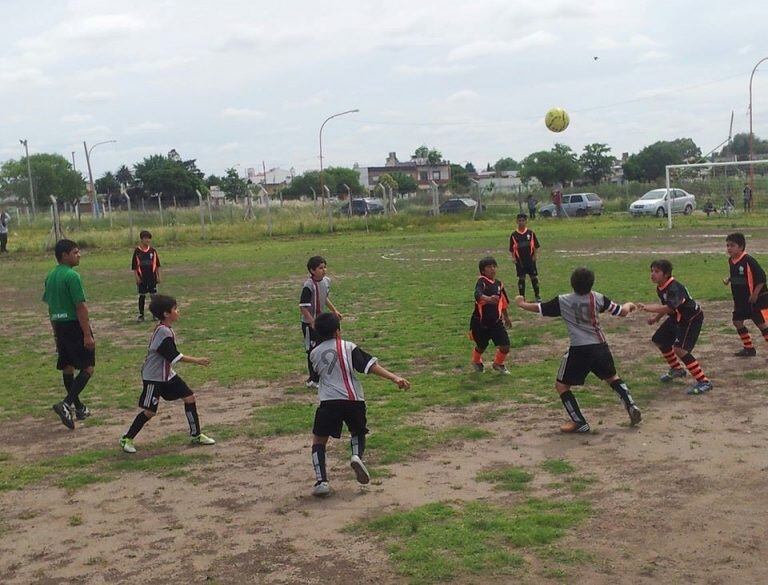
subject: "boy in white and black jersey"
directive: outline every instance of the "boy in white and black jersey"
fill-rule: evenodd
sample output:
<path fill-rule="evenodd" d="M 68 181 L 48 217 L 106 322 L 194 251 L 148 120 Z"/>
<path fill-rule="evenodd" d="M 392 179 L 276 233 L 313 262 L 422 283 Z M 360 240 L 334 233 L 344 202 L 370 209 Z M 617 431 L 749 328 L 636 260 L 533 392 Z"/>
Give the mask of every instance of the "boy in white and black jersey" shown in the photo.
<path fill-rule="evenodd" d="M 595 276 L 591 270 L 583 267 L 575 269 L 571 276 L 572 293 L 561 295 L 543 303 L 528 303 L 520 294 L 514 299 L 518 307 L 548 317 L 562 317 L 566 324 L 570 339 L 570 346 L 563 358 L 556 380 L 556 388 L 571 420 L 561 426 L 561 431 L 568 433 L 589 432 L 590 428 L 570 387 L 582 385 L 590 372 L 607 382 L 619 396 L 630 418 L 630 424 L 634 426 L 641 421 L 641 414 L 634 402 L 627 386 L 617 374 L 613 358 L 598 320 L 598 314 L 606 311 L 615 316 L 624 316 L 637 309 L 633 303 L 617 304 L 600 293 L 592 291 Z"/>
<path fill-rule="evenodd" d="M 370 476 L 362 460 L 365 447 L 365 436 L 368 432 L 365 401 L 362 387 L 354 372 L 371 373 L 391 381 L 402 389 L 409 389 L 411 384 L 408 380 L 390 372 L 380 365 L 377 358 L 370 355 L 353 343 L 341 338 L 338 316 L 332 313 L 324 313 L 315 318 L 314 325 L 317 336 L 317 344 L 309 355 L 313 367 L 319 378 L 318 393 L 320 404 L 315 413 L 312 444 L 312 458 L 316 479 L 312 495 L 324 496 L 330 493 L 326 465 L 326 446 L 329 436 L 340 438 L 343 424 L 347 426 L 351 436 L 351 466 L 359 483 L 366 484 L 370 482 Z"/>
<path fill-rule="evenodd" d="M 299 307 L 301 315 L 301 324 L 307 358 L 308 378 L 305 383 L 308 388 L 317 387 L 318 377 L 312 366 L 309 356 L 317 341 L 314 326 L 315 319 L 322 313 L 326 307 L 341 320 L 342 316 L 336 309 L 329 298 L 331 281 L 326 275 L 327 269 L 326 260 L 321 256 L 312 256 L 307 263 L 307 268 L 310 274 L 309 278 L 304 282 L 301 293 Z"/>
<path fill-rule="evenodd" d="M 194 357 L 181 354 L 176 346 L 174 330 L 170 327 L 180 318 L 176 300 L 171 296 L 157 295 L 151 300 L 149 308 L 151 313 L 159 322 L 151 337 L 146 358 L 142 368 L 143 389 L 138 405 L 142 410 L 136 417 L 129 429 L 120 439 L 120 445 L 126 453 L 136 453 L 134 439 L 148 421 L 156 415 L 160 398 L 169 401 L 182 399 L 184 403 L 185 413 L 189 426 L 192 442 L 196 444 L 209 445 L 215 444 L 215 440 L 207 436 L 201 432 L 194 393 L 172 368 L 177 362 L 187 362 L 207 367 L 211 361 L 205 357 Z"/>

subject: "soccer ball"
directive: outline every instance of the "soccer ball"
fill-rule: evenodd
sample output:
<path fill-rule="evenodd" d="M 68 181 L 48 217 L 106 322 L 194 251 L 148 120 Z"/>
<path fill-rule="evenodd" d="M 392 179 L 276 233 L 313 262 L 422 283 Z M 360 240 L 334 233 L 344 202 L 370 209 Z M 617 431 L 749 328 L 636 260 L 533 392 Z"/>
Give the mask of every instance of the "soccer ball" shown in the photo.
<path fill-rule="evenodd" d="M 561 108 L 552 108 L 547 113 L 545 117 L 545 124 L 550 131 L 555 132 L 562 132 L 569 126 L 569 117 L 567 112 Z"/>

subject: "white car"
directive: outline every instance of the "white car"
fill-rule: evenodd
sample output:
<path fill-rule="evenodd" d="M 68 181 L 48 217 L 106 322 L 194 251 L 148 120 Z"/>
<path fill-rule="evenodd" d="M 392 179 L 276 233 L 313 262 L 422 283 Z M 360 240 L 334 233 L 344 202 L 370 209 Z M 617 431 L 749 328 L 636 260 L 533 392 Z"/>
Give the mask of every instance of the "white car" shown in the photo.
<path fill-rule="evenodd" d="M 667 206 L 671 198 L 672 208 L 672 213 L 682 213 L 688 215 L 692 213 L 696 207 L 696 201 L 695 196 L 681 189 L 674 189 L 670 188 L 668 195 L 666 187 L 649 191 L 639 199 L 630 204 L 629 208 L 629 212 L 631 216 L 648 215 L 655 215 L 660 218 L 667 215 Z"/>

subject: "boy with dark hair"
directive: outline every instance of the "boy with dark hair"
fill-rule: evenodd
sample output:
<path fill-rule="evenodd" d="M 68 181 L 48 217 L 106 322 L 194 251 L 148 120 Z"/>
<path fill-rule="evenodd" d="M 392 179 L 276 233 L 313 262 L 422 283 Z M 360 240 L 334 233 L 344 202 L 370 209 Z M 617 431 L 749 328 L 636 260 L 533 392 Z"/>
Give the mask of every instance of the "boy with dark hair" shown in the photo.
<path fill-rule="evenodd" d="M 91 328 L 85 294 L 80 276 L 73 268 L 80 263 L 80 250 L 74 241 L 63 239 L 57 242 L 54 251 L 58 264 L 46 277 L 43 300 L 48 306 L 49 316 L 55 339 L 58 356 L 57 369 L 61 370 L 66 396 L 64 400 L 53 405 L 53 409 L 60 418 L 62 423 L 70 429 L 75 429 L 74 419 L 83 420 L 92 413 L 78 398 L 93 374 L 95 363 L 95 342 Z M 75 370 L 79 370 L 77 377 L 73 376 Z"/>
<path fill-rule="evenodd" d="M 723 282 L 730 285 L 734 303 L 732 319 L 737 332 L 743 344 L 743 348 L 733 355 L 740 357 L 749 357 L 757 355 L 749 332 L 743 321 L 750 319 L 760 330 L 764 339 L 768 342 L 768 291 L 766 287 L 766 274 L 758 262 L 751 256 L 745 252 L 746 240 L 744 234 L 737 232 L 727 235 L 726 240 L 726 248 L 729 258 L 730 275 Z"/>
<path fill-rule="evenodd" d="M 521 212 L 517 217 L 517 229 L 510 235 L 509 249 L 515 263 L 518 280 L 518 291 L 521 296 L 525 296 L 525 277 L 529 274 L 534 294 L 537 302 L 541 302 L 536 261 L 536 255 L 540 245 L 535 233 L 527 227 L 527 215 Z"/>
<path fill-rule="evenodd" d="M 669 366 L 670 370 L 659 379 L 663 382 L 668 382 L 686 376 L 686 371 L 680 364 L 680 359 L 697 382 L 686 392 L 690 395 L 697 395 L 711 390 L 713 386 L 704 373 L 695 357 L 691 353 L 698 339 L 703 322 L 704 316 L 700 306 L 691 296 L 687 288 L 672 276 L 672 263 L 665 259 L 658 259 L 650 264 L 650 278 L 657 286 L 656 292 L 662 304 L 646 305 L 639 302 L 637 306 L 644 311 L 656 314 L 648 320 L 648 324 L 653 325 L 667 315 L 667 318 L 653 335 L 652 342 L 658 347 Z"/>
<path fill-rule="evenodd" d="M 377 358 L 371 356 L 353 343 L 342 339 L 337 315 L 333 313 L 324 313 L 315 318 L 314 325 L 318 343 L 310 353 L 310 360 L 319 377 L 318 392 L 320 403 L 315 413 L 312 443 L 312 458 L 316 479 L 313 489 L 313 496 L 324 496 L 330 493 L 326 465 L 326 446 L 329 436 L 340 438 L 343 424 L 347 426 L 351 436 L 351 466 L 359 483 L 366 484 L 370 482 L 370 475 L 362 460 L 365 448 L 365 436 L 367 432 L 366 405 L 361 385 L 354 372 L 371 373 L 391 381 L 402 389 L 408 390 L 411 384 L 408 380 L 388 371 L 379 364 Z"/>
<path fill-rule="evenodd" d="M 159 256 L 156 249 L 151 246 L 152 234 L 146 230 L 142 230 L 139 235 L 140 239 L 140 244 L 135 248 L 132 259 L 132 269 L 134 272 L 137 286 L 138 300 L 138 313 L 137 322 L 144 322 L 144 315 L 146 294 L 154 295 L 157 294 L 157 285 L 161 280 Z"/>
<path fill-rule="evenodd" d="M 331 281 L 326 275 L 327 269 L 326 260 L 321 256 L 312 256 L 306 264 L 310 275 L 304 283 L 302 288 L 299 305 L 301 316 L 301 325 L 307 359 L 308 377 L 305 383 L 308 388 L 316 388 L 319 380 L 317 373 L 313 369 L 311 361 L 308 356 L 317 343 L 314 325 L 314 321 L 323 311 L 326 307 L 341 320 L 342 316 L 336 309 L 329 298 Z"/>
<path fill-rule="evenodd" d="M 475 306 L 470 322 L 470 337 L 475 343 L 475 347 L 472 352 L 472 363 L 476 372 L 482 373 L 485 369 L 482 359 L 482 355 L 492 339 L 497 349 L 493 363 L 493 369 L 502 374 L 511 374 L 504 363 L 510 349 L 510 341 L 506 328 L 512 327 L 507 311 L 509 304 L 509 298 L 502 282 L 496 279 L 497 263 L 495 259 L 489 256 L 480 260 L 478 265 L 480 276 L 476 283 L 474 294 Z"/>
<path fill-rule="evenodd" d="M 121 448 L 127 453 L 136 453 L 134 439 L 148 421 L 156 415 L 160 398 L 169 401 L 182 399 L 189 428 L 192 444 L 213 445 L 216 441 L 201 432 L 194 393 L 171 367 L 178 362 L 191 363 L 207 367 L 211 361 L 205 357 L 194 357 L 181 354 L 176 347 L 174 331 L 171 326 L 179 319 L 179 313 L 176 300 L 172 297 L 163 295 L 155 295 L 150 302 L 149 310 L 159 322 L 150 339 L 147 355 L 141 370 L 143 383 L 143 390 L 137 404 L 142 410 L 135 418 L 129 429 L 120 439 Z"/>
<path fill-rule="evenodd" d="M 570 346 L 563 358 L 556 379 L 556 388 L 571 420 L 561 426 L 561 431 L 567 433 L 580 433 L 589 432 L 590 428 L 570 387 L 582 385 L 590 371 L 610 385 L 619 397 L 629 416 L 631 427 L 641 422 L 641 413 L 635 404 L 627 386 L 617 374 L 611 352 L 598 320 L 598 314 L 606 311 L 615 316 L 625 316 L 637 309 L 633 302 L 619 305 L 600 293 L 592 291 L 595 273 L 584 267 L 575 269 L 571 276 L 572 293 L 560 295 L 545 303 L 529 303 L 520 295 L 514 299 L 518 307 L 548 317 L 562 317 L 566 324 L 570 339 Z"/>

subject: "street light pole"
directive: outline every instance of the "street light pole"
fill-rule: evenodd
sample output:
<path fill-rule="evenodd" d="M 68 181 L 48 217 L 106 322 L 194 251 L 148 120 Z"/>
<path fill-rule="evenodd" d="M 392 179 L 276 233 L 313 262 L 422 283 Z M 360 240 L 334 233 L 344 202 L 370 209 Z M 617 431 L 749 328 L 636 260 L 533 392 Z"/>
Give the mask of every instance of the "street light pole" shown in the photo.
<path fill-rule="evenodd" d="M 752 71 L 750 76 L 749 87 L 749 158 L 750 162 L 753 160 L 753 119 L 752 96 L 752 84 L 754 75 L 760 64 L 767 60 L 768 60 L 768 56 L 757 62 Z M 750 192 L 754 194 L 754 172 L 753 167 L 750 163 L 749 169 L 749 178 Z"/>
<path fill-rule="evenodd" d="M 20 140 L 20 143 L 24 146 L 26 155 L 28 174 L 30 199 L 30 203 L 32 208 L 32 212 L 33 218 L 36 218 L 36 206 L 33 186 L 30 157 L 29 159 L 28 140 L 26 139 Z"/>
<path fill-rule="evenodd" d="M 89 148 L 87 146 L 86 141 L 83 142 L 85 152 L 87 167 L 89 175 L 89 181 L 91 193 L 92 212 L 94 219 L 98 217 L 98 204 L 92 172 L 90 160 L 90 154 L 95 147 L 104 144 L 117 142 L 117 140 L 107 140 L 96 143 Z"/>
<path fill-rule="evenodd" d="M 325 119 L 320 128 L 319 135 L 320 168 L 320 187 L 322 199 L 322 206 L 325 207 L 325 197 L 324 178 L 323 161 L 322 136 L 323 128 L 328 121 L 334 118 L 347 114 L 359 112 L 359 109 L 353 109 L 332 115 Z M 351 200 L 350 205 L 351 207 Z"/>

